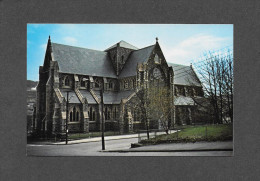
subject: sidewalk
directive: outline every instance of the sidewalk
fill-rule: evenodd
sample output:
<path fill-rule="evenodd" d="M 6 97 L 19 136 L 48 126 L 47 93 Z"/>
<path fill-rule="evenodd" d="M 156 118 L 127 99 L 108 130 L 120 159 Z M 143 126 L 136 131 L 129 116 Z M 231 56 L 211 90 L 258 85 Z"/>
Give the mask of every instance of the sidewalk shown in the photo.
<path fill-rule="evenodd" d="M 128 135 L 124 135 L 110 136 L 105 136 L 105 141 L 113 140 L 128 139 L 134 138 L 138 138 L 138 134 L 132 134 Z M 76 140 L 72 140 L 68 141 L 68 144 L 75 144 L 84 143 L 93 142 L 97 142 L 101 141 L 101 137 L 96 137 L 92 138 L 88 138 Z M 64 145 L 65 143 L 65 141 L 61 142 L 51 143 L 49 144 L 60 145 Z M 163 132 L 157 132 L 156 134 L 158 135 L 165 134 L 167 133 Z M 141 133 L 142 138 L 144 136 L 145 138 L 146 134 L 147 133 Z M 151 138 L 155 136 L 154 135 L 153 133 L 150 133 L 150 136 Z M 176 132 L 173 130 L 171 130 L 171 133 Z"/>
<path fill-rule="evenodd" d="M 218 141 L 216 142 L 205 142 L 185 143 L 175 143 L 161 144 L 155 145 L 143 146 L 135 148 L 126 149 L 120 150 L 107 150 L 102 152 L 191 152 L 196 151 L 194 152 L 203 151 L 233 151 L 233 142 L 231 141 Z"/>

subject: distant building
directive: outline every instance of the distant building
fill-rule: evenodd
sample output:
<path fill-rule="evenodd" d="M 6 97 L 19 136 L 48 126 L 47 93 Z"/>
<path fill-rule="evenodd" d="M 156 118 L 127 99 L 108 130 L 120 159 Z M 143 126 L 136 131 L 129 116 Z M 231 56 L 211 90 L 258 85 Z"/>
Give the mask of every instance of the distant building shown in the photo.
<path fill-rule="evenodd" d="M 182 124 L 192 124 L 192 116 L 195 106 L 191 96 L 203 96 L 202 86 L 192 67 L 168 63 L 165 58 L 157 39 L 155 44 L 140 49 L 124 41 L 119 42 L 104 51 L 100 51 L 70 46 L 51 42 L 49 37 L 43 66 L 40 66 L 39 73 L 39 83 L 37 87 L 37 98 L 36 117 L 34 127 L 39 132 L 50 134 L 56 134 L 65 132 L 67 91 L 69 91 L 68 122 L 69 132 L 79 132 L 100 131 L 101 103 L 100 90 L 103 86 L 105 129 L 123 132 L 130 132 L 137 129 L 144 129 L 145 124 L 140 117 L 139 113 L 128 107 L 128 103 L 132 101 L 136 98 L 136 92 L 142 88 L 148 89 L 153 86 L 163 86 L 168 88 L 170 93 L 169 97 L 175 105 L 169 118 L 169 123 L 172 127 L 175 123 Z M 154 117 L 150 119 L 149 127 L 153 128 L 159 128 L 159 117 Z"/>

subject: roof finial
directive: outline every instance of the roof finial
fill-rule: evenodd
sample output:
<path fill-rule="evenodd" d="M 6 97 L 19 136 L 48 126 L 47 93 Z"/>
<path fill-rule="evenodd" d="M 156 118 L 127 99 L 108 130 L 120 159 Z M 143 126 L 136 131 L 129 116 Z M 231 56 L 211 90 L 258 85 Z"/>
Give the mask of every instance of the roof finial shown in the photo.
<path fill-rule="evenodd" d="M 158 42 L 158 37 L 156 37 L 156 42 Z"/>
<path fill-rule="evenodd" d="M 51 42 L 51 39 L 49 34 L 48 42 Z"/>

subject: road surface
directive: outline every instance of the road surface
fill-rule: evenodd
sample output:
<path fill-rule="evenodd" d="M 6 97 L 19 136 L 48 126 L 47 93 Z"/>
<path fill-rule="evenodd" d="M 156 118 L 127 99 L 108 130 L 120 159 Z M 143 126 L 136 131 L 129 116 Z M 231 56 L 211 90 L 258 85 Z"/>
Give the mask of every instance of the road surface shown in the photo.
<path fill-rule="evenodd" d="M 130 139 L 110 140 L 105 141 L 106 150 L 105 152 L 101 150 L 101 141 L 92 142 L 76 144 L 64 145 L 47 145 L 31 144 L 27 144 L 27 156 L 232 156 L 233 152 L 231 151 L 203 151 L 171 152 L 172 151 L 160 152 L 157 151 L 153 152 L 139 152 L 109 152 L 107 151 L 120 150 L 134 150 L 130 149 L 131 143 L 137 143 L 137 138 L 128 138 Z M 163 149 L 167 147 L 167 145 L 160 145 Z M 199 145 L 200 148 L 203 148 L 203 146 Z M 141 147 L 142 149 L 146 147 Z M 139 149 L 140 151 L 140 148 L 136 148 Z"/>

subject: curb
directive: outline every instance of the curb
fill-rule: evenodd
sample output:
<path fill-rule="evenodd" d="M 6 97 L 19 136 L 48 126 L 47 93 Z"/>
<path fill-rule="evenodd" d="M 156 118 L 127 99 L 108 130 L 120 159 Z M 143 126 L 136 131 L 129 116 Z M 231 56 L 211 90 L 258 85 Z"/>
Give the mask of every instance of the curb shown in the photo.
<path fill-rule="evenodd" d="M 198 152 L 213 151 L 233 151 L 233 149 L 232 148 L 228 148 L 226 149 L 202 149 L 186 150 L 181 150 L 183 149 L 175 150 L 115 150 L 99 151 L 102 152 L 117 152 L 121 153 L 134 152 Z"/>

